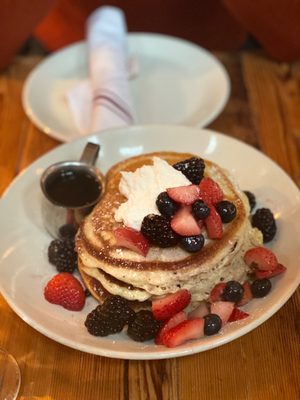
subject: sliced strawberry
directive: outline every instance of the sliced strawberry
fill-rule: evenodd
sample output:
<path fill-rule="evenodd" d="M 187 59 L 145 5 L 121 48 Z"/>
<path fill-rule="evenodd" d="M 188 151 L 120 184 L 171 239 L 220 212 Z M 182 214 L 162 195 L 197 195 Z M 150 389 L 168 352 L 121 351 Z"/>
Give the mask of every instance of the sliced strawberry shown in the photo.
<path fill-rule="evenodd" d="M 186 205 L 190 205 L 194 203 L 198 198 L 199 200 L 200 189 L 198 185 L 192 185 L 183 186 L 171 188 L 166 189 L 167 193 L 171 199 L 175 201 L 176 202 Z"/>
<path fill-rule="evenodd" d="M 228 322 L 232 322 L 246 318 L 250 315 L 249 314 L 243 311 L 236 307 L 235 307 L 232 312 L 228 320 Z"/>
<path fill-rule="evenodd" d="M 221 296 L 224 290 L 226 284 L 223 282 L 219 282 L 221 283 L 216 284 L 212 290 L 211 290 L 209 298 L 210 302 L 214 302 L 219 301 L 221 300 Z"/>
<path fill-rule="evenodd" d="M 209 304 L 205 301 L 201 301 L 197 307 L 188 314 L 188 319 L 202 318 L 206 315 L 210 313 L 210 309 Z"/>
<path fill-rule="evenodd" d="M 157 345 L 164 344 L 164 337 L 167 331 L 174 327 L 183 321 L 187 319 L 187 314 L 184 312 L 186 311 L 180 311 L 180 312 L 176 314 L 167 321 L 165 323 L 159 331 L 156 337 L 155 338 L 155 342 Z"/>
<path fill-rule="evenodd" d="M 176 326 L 167 331 L 164 337 L 164 342 L 165 346 L 170 347 L 175 347 L 182 344 L 191 339 L 196 339 L 200 338 L 204 336 L 204 318 L 195 318 L 197 319 L 186 320 L 182 322 Z"/>
<path fill-rule="evenodd" d="M 218 314 L 222 321 L 223 326 L 227 322 L 234 308 L 234 303 L 225 301 L 218 301 L 211 304 L 211 313 L 214 314 Z"/>
<path fill-rule="evenodd" d="M 178 234 L 182 236 L 191 236 L 198 235 L 201 233 L 201 229 L 199 225 L 195 219 L 191 211 L 191 206 L 182 206 L 177 212 L 171 220 L 171 228 Z"/>
<path fill-rule="evenodd" d="M 286 267 L 279 263 L 278 264 L 274 270 L 270 270 L 266 271 L 267 270 L 262 270 L 256 269 L 255 271 L 255 275 L 257 279 L 269 278 L 274 277 L 286 271 Z"/>
<path fill-rule="evenodd" d="M 217 182 L 216 182 L 212 179 L 208 177 L 204 177 L 201 181 L 199 185 L 200 190 L 200 194 L 199 196 L 205 203 L 209 204 L 213 204 L 213 205 L 223 200 L 224 197 L 222 189 L 220 187 Z"/>
<path fill-rule="evenodd" d="M 149 243 L 145 237 L 138 231 L 132 228 L 128 227 L 117 227 L 113 232 L 118 246 L 124 247 L 134 251 L 135 252 L 144 256 L 146 256 L 148 252 L 149 248 Z"/>
<path fill-rule="evenodd" d="M 189 291 L 185 289 L 183 289 L 160 299 L 154 300 L 152 303 L 152 312 L 156 320 L 166 320 L 170 318 L 176 314 L 184 309 L 189 304 L 191 299 L 191 295 Z"/>
<path fill-rule="evenodd" d="M 246 304 L 252 300 L 253 296 L 251 290 L 250 283 L 247 281 L 246 281 L 242 284 L 244 290 L 242 299 L 238 302 L 238 306 L 242 306 Z"/>
<path fill-rule="evenodd" d="M 47 301 L 51 303 L 59 305 L 69 310 L 74 311 L 80 311 L 84 307 L 85 301 L 85 295 L 84 290 L 81 284 L 78 279 L 71 274 L 66 272 L 62 272 L 57 274 L 49 281 L 44 289 L 44 296 Z"/>
<path fill-rule="evenodd" d="M 208 235 L 210 239 L 219 239 L 222 237 L 223 233 L 223 226 L 221 218 L 214 206 L 210 206 L 210 213 L 208 217 L 204 221 L 206 226 Z"/>
<path fill-rule="evenodd" d="M 264 247 L 255 247 L 250 249 L 246 252 L 244 256 L 244 260 L 249 267 L 260 269 L 258 270 L 269 271 L 273 271 L 277 267 L 278 263 L 277 259 L 274 253 L 270 250 Z"/>

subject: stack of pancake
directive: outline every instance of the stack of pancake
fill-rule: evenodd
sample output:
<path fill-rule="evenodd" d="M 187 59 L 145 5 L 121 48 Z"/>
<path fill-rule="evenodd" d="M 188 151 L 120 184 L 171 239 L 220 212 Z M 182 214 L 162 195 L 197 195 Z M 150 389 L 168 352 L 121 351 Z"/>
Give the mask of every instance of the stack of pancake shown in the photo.
<path fill-rule="evenodd" d="M 143 304 L 158 297 L 173 293 L 181 289 L 187 289 L 191 292 L 193 303 L 207 298 L 212 288 L 221 281 L 235 280 L 242 282 L 246 279 L 248 268 L 243 260 L 243 254 L 248 248 L 257 246 L 262 244 L 262 234 L 256 229 L 252 228 L 249 219 L 249 206 L 247 198 L 234 182 L 227 172 L 214 163 L 205 159 L 205 175 L 215 180 L 223 190 L 224 198 L 234 203 L 237 210 L 237 217 L 231 222 L 224 225 L 224 232 L 222 238 L 218 240 L 211 240 L 206 237 L 205 244 L 201 250 L 195 253 L 188 253 L 179 246 L 164 248 L 151 246 L 146 257 L 126 248 L 117 246 L 113 231 L 117 226 L 122 226 L 121 222 L 116 222 L 114 215 L 119 206 L 127 200 L 119 191 L 119 186 L 122 171 L 133 171 L 144 165 L 151 165 L 154 156 L 164 159 L 171 165 L 194 156 L 190 154 L 169 152 L 158 152 L 130 158 L 115 165 L 108 172 L 106 178 L 106 190 L 104 195 L 93 211 L 83 222 L 78 232 L 76 242 L 79 270 L 86 285 L 96 299 L 101 303 L 110 295 L 119 295 L 129 300 Z"/>

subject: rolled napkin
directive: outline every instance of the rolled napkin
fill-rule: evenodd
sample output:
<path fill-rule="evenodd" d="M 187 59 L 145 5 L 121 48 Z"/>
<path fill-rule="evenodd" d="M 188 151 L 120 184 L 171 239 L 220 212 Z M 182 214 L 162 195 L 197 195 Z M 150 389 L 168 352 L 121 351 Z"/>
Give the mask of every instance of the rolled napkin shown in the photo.
<path fill-rule="evenodd" d="M 81 134 L 86 134 L 109 128 L 133 124 L 135 120 L 133 105 L 130 93 L 128 78 L 128 59 L 126 34 L 127 32 L 125 18 L 123 13 L 120 9 L 113 7 L 105 6 L 99 8 L 92 13 L 87 21 L 87 40 L 89 59 L 89 79 L 83 81 L 69 90 L 66 94 L 67 101 L 75 122 Z"/>

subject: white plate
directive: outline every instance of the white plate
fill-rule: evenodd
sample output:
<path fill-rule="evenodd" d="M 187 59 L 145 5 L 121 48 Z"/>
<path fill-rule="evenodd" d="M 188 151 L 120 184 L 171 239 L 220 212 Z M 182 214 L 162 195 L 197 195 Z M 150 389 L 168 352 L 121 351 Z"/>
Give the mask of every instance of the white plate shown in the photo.
<path fill-rule="evenodd" d="M 137 55 L 139 66 L 139 73 L 137 77 L 129 82 L 137 115 L 137 124 L 168 123 L 203 127 L 216 118 L 223 109 L 228 99 L 230 91 L 230 82 L 226 71 L 222 65 L 211 53 L 196 45 L 180 39 L 156 34 L 135 34 L 128 35 L 130 55 Z M 28 77 L 24 86 L 22 99 L 25 112 L 35 125 L 47 134 L 61 141 L 69 141 L 79 136 L 63 94 L 80 79 L 88 76 L 87 59 L 87 48 L 84 41 L 61 50 L 48 57 L 35 68 Z"/>
<path fill-rule="evenodd" d="M 14 181 L 1 201 L 0 210 L 1 225 L 0 230 L 0 282 L 1 292 L 15 312 L 31 326 L 48 337 L 73 348 L 87 352 L 112 357 L 134 359 L 154 359 L 175 357 L 196 353 L 222 345 L 250 331 L 265 321 L 285 303 L 295 290 L 300 280 L 300 250 L 299 246 L 300 228 L 300 193 L 294 183 L 275 163 L 258 151 L 240 142 L 212 131 L 176 126 L 140 126 L 103 132 L 97 136 L 93 136 L 89 139 L 102 145 L 98 166 L 105 172 L 113 164 L 125 158 L 147 152 L 165 150 L 184 152 L 192 152 L 217 162 L 233 174 L 243 189 L 249 189 L 255 193 L 260 204 L 271 208 L 276 215 L 279 231 L 271 246 L 282 263 L 287 266 L 287 273 L 273 280 L 273 291 L 265 298 L 251 301 L 246 308 L 251 316 L 242 321 L 226 325 L 222 332 L 216 335 L 187 343 L 179 347 L 171 349 L 149 343 L 138 343 L 128 339 L 125 333 L 103 338 L 94 337 L 88 334 L 84 326 L 84 321 L 87 314 L 97 303 L 89 297 L 82 312 L 71 312 L 45 301 L 43 295 L 43 287 L 56 271 L 47 261 L 47 249 L 50 239 L 42 225 L 40 205 L 41 193 L 39 186 L 39 179 L 43 170 L 53 162 L 78 158 L 88 138 L 82 138 L 71 143 L 60 146 L 35 162 Z"/>

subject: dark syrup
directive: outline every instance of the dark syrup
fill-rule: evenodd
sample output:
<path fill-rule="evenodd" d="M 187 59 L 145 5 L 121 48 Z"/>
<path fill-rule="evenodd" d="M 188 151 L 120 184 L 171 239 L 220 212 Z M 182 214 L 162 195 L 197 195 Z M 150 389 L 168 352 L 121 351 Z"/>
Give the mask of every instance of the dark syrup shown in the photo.
<path fill-rule="evenodd" d="M 87 171 L 76 169 L 62 169 L 52 174 L 48 179 L 46 186 L 46 190 L 50 199 L 54 202 L 65 207 L 71 208 L 76 207 L 81 207 L 93 203 L 99 198 L 101 191 L 101 184 L 93 174 Z"/>

